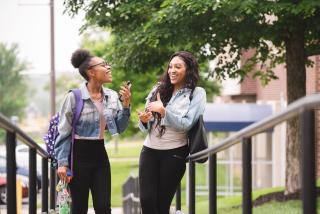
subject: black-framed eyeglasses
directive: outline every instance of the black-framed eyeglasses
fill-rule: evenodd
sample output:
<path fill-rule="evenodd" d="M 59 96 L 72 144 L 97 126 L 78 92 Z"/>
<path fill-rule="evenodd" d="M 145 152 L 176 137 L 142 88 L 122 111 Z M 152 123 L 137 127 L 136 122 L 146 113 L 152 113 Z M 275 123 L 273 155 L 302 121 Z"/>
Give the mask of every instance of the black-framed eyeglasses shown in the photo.
<path fill-rule="evenodd" d="M 88 69 L 90 69 L 96 66 L 102 65 L 103 67 L 112 66 L 110 64 L 104 61 L 102 62 L 88 66 Z"/>

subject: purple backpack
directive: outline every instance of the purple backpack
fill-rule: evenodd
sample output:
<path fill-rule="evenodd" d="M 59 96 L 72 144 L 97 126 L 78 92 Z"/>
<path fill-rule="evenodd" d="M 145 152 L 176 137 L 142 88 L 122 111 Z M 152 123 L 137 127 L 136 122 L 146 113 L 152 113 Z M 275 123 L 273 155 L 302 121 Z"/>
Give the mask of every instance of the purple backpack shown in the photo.
<path fill-rule="evenodd" d="M 57 113 L 51 118 L 48 131 L 46 135 L 42 138 L 44 139 L 46 145 L 46 149 L 49 156 L 49 159 L 51 159 L 52 167 L 56 168 L 57 164 L 57 160 L 54 151 L 56 138 L 59 136 L 58 128 L 59 120 L 60 122 L 60 117 L 59 113 Z M 76 103 L 76 107 L 73 116 L 74 114 L 72 121 L 72 134 L 71 155 L 71 161 L 73 158 L 72 150 L 73 146 L 75 133 L 75 126 L 79 119 L 82 111 L 83 106 L 83 102 L 80 89 L 73 89 L 69 91 L 72 91 L 74 94 Z"/>

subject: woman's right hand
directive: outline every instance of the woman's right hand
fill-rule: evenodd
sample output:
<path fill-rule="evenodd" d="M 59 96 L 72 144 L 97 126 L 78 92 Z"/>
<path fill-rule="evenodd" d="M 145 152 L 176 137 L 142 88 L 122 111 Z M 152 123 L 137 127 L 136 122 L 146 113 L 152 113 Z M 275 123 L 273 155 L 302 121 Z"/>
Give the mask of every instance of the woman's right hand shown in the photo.
<path fill-rule="evenodd" d="M 150 112 L 138 112 L 138 114 L 139 118 L 142 123 L 146 123 L 149 122 L 152 117 L 152 113 Z"/>
<path fill-rule="evenodd" d="M 64 166 L 60 166 L 62 167 L 58 167 L 57 172 L 58 175 L 60 179 L 61 180 L 66 182 L 69 183 L 69 178 L 68 180 L 67 173 L 68 167 Z"/>

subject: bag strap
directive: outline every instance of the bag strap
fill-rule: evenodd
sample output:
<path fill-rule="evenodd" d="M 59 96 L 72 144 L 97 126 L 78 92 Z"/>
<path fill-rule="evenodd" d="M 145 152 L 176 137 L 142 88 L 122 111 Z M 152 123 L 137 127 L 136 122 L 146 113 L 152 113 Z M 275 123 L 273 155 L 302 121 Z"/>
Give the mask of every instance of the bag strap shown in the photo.
<path fill-rule="evenodd" d="M 190 94 L 189 98 L 190 102 L 193 98 L 193 93 L 195 89 L 196 88 L 192 89 Z"/>
<path fill-rule="evenodd" d="M 79 121 L 83 107 L 84 103 L 81 94 L 81 90 L 79 89 L 73 89 L 71 90 L 75 97 L 75 101 L 76 105 L 75 111 L 73 112 L 72 127 L 72 133 L 71 138 L 72 136 L 71 143 L 71 164 L 70 162 L 71 168 L 71 174 L 73 171 L 73 151 L 75 135 L 75 127 L 77 122 Z"/>

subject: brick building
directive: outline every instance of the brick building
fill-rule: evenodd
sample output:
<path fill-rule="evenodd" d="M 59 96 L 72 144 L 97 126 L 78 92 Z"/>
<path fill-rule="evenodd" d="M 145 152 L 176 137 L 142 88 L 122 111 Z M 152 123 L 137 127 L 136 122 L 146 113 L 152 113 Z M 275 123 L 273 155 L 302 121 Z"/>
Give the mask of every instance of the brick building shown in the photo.
<path fill-rule="evenodd" d="M 284 123 L 275 127 L 271 133 L 267 133 L 259 134 L 252 139 L 259 142 L 253 143 L 253 186 L 256 188 L 275 186 L 284 186 L 285 180 L 285 159 L 286 125 Z M 274 71 L 279 80 L 273 80 L 266 86 L 262 86 L 259 80 L 248 77 L 240 84 L 234 80 L 227 80 L 222 82 L 223 90 L 221 97 L 216 97 L 215 102 L 234 103 L 246 103 L 269 104 L 272 108 L 274 113 L 279 112 L 287 106 L 287 100 L 286 96 L 287 92 L 286 87 L 286 70 L 284 65 L 278 65 L 274 70 Z M 314 66 L 307 69 L 307 80 L 306 88 L 307 94 L 320 93 L 320 56 L 315 56 L 310 58 L 314 62 Z M 317 149 L 320 149 L 320 110 L 316 115 L 316 135 Z M 254 51 L 249 51 L 244 53 L 241 63 L 243 64 L 247 58 L 251 57 Z M 238 159 L 241 160 L 241 147 L 233 149 L 234 156 L 238 156 Z M 317 164 L 317 174 L 320 175 L 320 164 Z M 317 154 L 317 162 L 320 163 L 320 151 Z M 238 169 L 234 171 L 242 171 Z"/>

